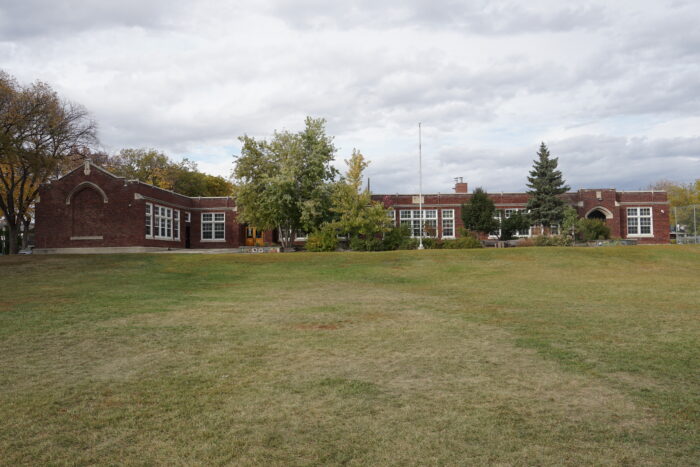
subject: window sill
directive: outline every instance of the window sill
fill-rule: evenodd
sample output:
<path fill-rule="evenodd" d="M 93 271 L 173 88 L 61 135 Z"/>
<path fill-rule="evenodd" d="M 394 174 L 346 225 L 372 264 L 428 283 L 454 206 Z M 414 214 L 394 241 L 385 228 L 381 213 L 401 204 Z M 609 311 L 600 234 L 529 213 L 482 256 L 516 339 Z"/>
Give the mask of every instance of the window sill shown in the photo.
<path fill-rule="evenodd" d="M 226 239 L 202 239 L 199 241 L 203 242 L 210 243 L 225 243 L 226 241 Z"/>

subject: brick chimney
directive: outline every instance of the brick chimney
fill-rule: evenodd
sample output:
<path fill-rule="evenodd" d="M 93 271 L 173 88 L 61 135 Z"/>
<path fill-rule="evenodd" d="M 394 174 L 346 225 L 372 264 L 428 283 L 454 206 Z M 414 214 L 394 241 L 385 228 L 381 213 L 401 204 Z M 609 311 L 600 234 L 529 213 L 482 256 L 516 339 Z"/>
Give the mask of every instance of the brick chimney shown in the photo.
<path fill-rule="evenodd" d="M 468 193 L 468 185 L 465 181 L 464 183 L 462 177 L 456 177 L 455 180 L 455 184 L 454 189 L 455 193 Z"/>

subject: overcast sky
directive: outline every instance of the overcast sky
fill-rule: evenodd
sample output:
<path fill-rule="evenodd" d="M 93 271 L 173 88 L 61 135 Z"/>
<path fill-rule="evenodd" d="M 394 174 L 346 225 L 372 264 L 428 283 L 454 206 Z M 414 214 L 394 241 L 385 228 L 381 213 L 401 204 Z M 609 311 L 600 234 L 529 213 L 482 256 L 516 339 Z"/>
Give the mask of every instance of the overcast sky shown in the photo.
<path fill-rule="evenodd" d="M 641 189 L 663 178 L 685 182 L 700 177 L 700 3 L 696 1 L 510 1 L 366 0 L 334 2 L 323 0 L 192 1 L 166 0 L 0 0 L 0 67 L 24 83 L 45 80 L 63 96 L 86 107 L 98 123 L 102 149 L 113 152 L 126 147 L 154 147 L 175 158 L 193 158 L 205 172 L 228 175 L 240 147 L 237 137 L 243 134 L 268 138 L 274 129 L 300 130 L 306 115 L 328 119 L 327 131 L 336 138 L 338 168 L 356 146 L 372 161 L 368 171 L 374 192 L 417 192 L 417 123 L 423 121 L 424 191 L 449 193 L 455 176 L 492 191 L 522 191 L 540 140 L 546 142 L 572 188 Z"/>

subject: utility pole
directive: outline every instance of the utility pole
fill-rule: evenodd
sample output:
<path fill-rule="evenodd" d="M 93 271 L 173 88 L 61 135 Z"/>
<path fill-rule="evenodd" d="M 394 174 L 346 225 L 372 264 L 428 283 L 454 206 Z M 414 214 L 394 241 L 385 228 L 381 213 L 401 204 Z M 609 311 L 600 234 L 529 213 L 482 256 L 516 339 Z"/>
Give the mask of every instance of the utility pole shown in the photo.
<path fill-rule="evenodd" d="M 419 223 L 420 227 L 419 238 L 419 244 L 418 249 L 423 250 L 424 248 L 422 240 L 423 238 L 423 206 L 422 183 L 422 151 L 421 128 L 421 121 L 418 125 L 419 129 Z"/>

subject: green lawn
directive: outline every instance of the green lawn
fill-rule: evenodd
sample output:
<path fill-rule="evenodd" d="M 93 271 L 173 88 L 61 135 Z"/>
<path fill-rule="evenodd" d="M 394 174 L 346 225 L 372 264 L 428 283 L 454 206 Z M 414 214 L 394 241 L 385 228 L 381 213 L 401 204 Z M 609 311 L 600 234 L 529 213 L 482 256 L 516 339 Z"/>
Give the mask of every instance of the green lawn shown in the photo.
<path fill-rule="evenodd" d="M 691 465 L 700 463 L 700 248 L 679 246 L 641 247 L 539 248 L 374 253 L 234 255 L 137 255 L 0 257 L 0 371 L 0 460 L 1 464 L 260 465 L 477 465 Z"/>

